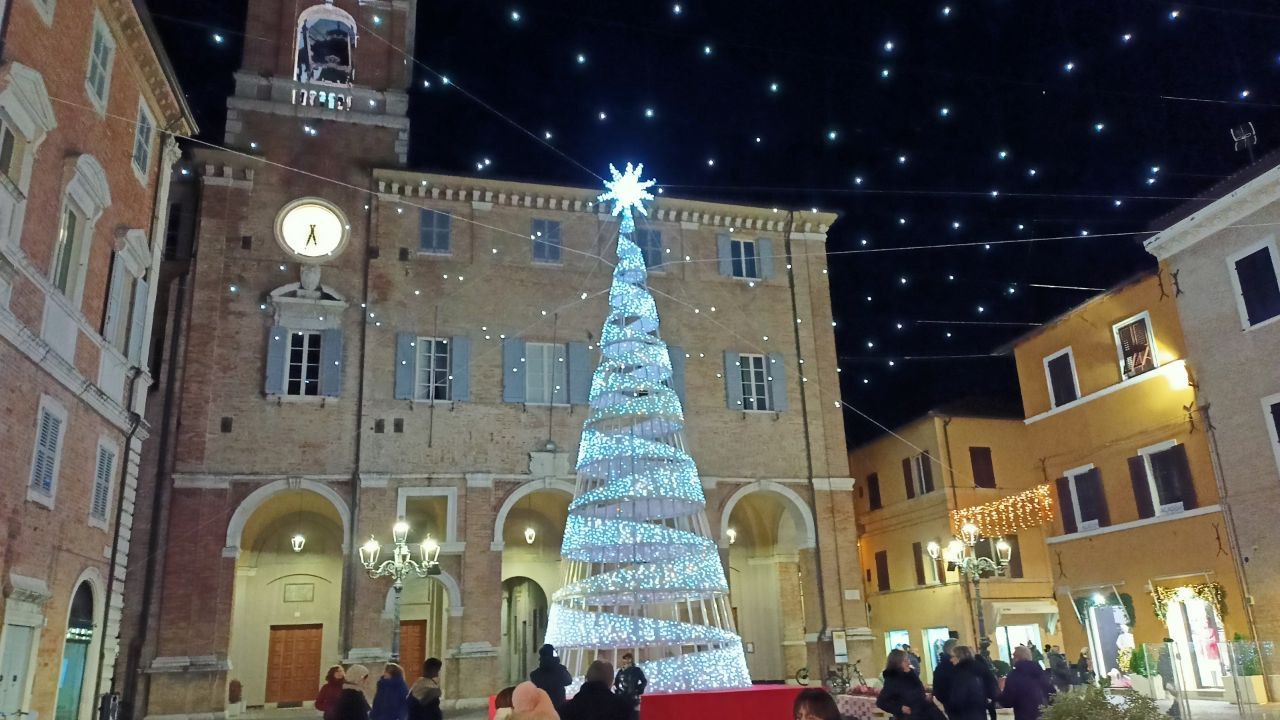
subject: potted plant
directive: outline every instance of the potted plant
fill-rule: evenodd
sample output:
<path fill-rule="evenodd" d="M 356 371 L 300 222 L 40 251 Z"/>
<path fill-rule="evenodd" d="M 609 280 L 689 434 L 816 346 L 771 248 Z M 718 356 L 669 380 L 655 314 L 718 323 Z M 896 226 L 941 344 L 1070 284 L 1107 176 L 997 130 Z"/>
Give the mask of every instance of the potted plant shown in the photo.
<path fill-rule="evenodd" d="M 1128 675 L 1132 688 L 1137 692 L 1158 701 L 1167 699 L 1167 694 L 1164 688 L 1164 683 L 1158 672 L 1158 659 L 1147 655 L 1145 645 L 1139 645 L 1134 648 L 1130 661 Z"/>
<path fill-rule="evenodd" d="M 1252 642 L 1243 637 L 1240 633 L 1236 633 L 1230 645 L 1234 662 L 1232 664 L 1232 675 L 1224 679 L 1225 696 L 1231 704 L 1254 704 L 1266 702 L 1265 680 L 1263 676 L 1262 665 L 1257 646 Z"/>
<path fill-rule="evenodd" d="M 1091 685 L 1068 693 L 1059 693 L 1043 713 L 1042 720 L 1167 720 L 1153 700 L 1143 695 L 1135 694 L 1109 697 L 1103 689 Z"/>

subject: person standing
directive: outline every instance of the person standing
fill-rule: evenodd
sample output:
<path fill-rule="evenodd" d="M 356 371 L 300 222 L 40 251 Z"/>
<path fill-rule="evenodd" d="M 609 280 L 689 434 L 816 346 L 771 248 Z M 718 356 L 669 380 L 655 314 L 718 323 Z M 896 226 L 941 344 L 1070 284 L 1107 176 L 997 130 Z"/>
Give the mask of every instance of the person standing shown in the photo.
<path fill-rule="evenodd" d="M 942 714 L 926 695 L 924 687 L 917 670 L 912 667 L 909 656 L 905 650 L 895 650 L 889 654 L 882 676 L 883 684 L 876 700 L 876 706 L 898 720 L 937 720 Z"/>
<path fill-rule="evenodd" d="M 314 703 L 315 709 L 323 713 L 324 720 L 334 720 L 334 714 L 338 699 L 341 694 L 345 678 L 345 674 L 341 665 L 334 665 L 327 671 L 325 683 L 320 689 Z"/>
<path fill-rule="evenodd" d="M 1014 720 L 1040 720 L 1041 708 L 1048 704 L 1050 696 L 1054 691 L 1054 687 L 1046 671 L 1032 658 L 1030 648 L 1019 646 L 1014 651 L 1012 658 L 1014 662 L 1012 669 L 1005 679 L 1004 687 L 997 699 L 999 705 L 1014 709 Z"/>
<path fill-rule="evenodd" d="M 378 680 L 373 703 L 369 716 L 370 720 L 405 720 L 407 713 L 407 700 L 409 689 L 404 679 L 403 669 L 396 663 L 389 662 L 385 666 L 383 676 Z"/>
<path fill-rule="evenodd" d="M 1050 651 L 1048 656 L 1050 675 L 1057 692 L 1068 692 L 1072 685 L 1073 674 L 1066 657 L 1060 647 L 1054 646 Z"/>
<path fill-rule="evenodd" d="M 544 644 L 539 650 L 539 666 L 530 673 L 530 681 L 538 688 L 546 692 L 557 712 L 565 704 L 565 687 L 573 683 L 573 678 L 557 656 L 554 646 L 550 644 Z"/>
<path fill-rule="evenodd" d="M 615 676 L 612 665 L 606 661 L 596 660 L 588 667 L 583 684 L 573 698 L 564 704 L 560 711 L 561 720 L 630 720 L 634 706 L 627 698 L 613 693 L 610 685 Z"/>
<path fill-rule="evenodd" d="M 902 648 L 913 671 L 919 676 L 921 668 L 921 659 L 919 655 L 914 652 L 909 644 L 904 644 Z"/>
<path fill-rule="evenodd" d="M 1181 718 L 1181 704 L 1178 690 L 1173 661 L 1174 650 L 1175 646 L 1171 638 L 1166 637 L 1163 641 L 1164 647 L 1157 664 L 1157 670 L 1164 688 L 1170 695 L 1173 701 L 1166 712 L 1171 718 Z"/>
<path fill-rule="evenodd" d="M 442 693 L 439 681 L 439 675 L 443 663 L 437 658 L 429 658 L 423 663 L 422 674 L 409 689 L 407 700 L 407 720 L 442 720 L 442 712 L 441 707 Z"/>
<path fill-rule="evenodd" d="M 947 695 L 950 679 L 954 672 L 953 651 L 958 644 L 958 639 L 950 638 L 944 644 L 938 659 L 938 663 L 933 672 L 932 697 L 946 707 L 947 705 Z"/>
<path fill-rule="evenodd" d="M 987 667 L 976 658 L 972 648 L 957 644 L 952 653 L 954 668 L 948 682 L 944 704 L 950 720 L 983 720 L 987 715 L 988 709 L 993 707 L 997 692 L 996 676 Z"/>
<path fill-rule="evenodd" d="M 370 671 L 363 665 L 355 664 L 346 669 L 344 684 L 334 709 L 334 720 L 369 720 L 370 707 L 365 692 Z"/>
<path fill-rule="evenodd" d="M 614 692 L 618 695 L 627 699 L 633 709 L 634 713 L 638 713 L 640 698 L 647 684 L 647 678 L 641 668 L 635 664 L 633 654 L 628 652 L 621 657 L 621 666 L 614 680 Z"/>

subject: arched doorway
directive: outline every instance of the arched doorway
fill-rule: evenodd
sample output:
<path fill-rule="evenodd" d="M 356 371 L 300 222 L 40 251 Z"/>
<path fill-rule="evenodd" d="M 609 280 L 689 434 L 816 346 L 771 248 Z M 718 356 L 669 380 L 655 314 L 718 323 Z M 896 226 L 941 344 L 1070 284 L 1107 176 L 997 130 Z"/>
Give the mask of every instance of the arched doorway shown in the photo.
<path fill-rule="evenodd" d="M 788 497 L 768 491 L 754 491 L 735 498 L 725 523 L 725 537 L 730 538 L 727 571 L 730 587 L 730 601 L 737 629 L 743 640 L 750 674 L 755 681 L 786 680 L 807 663 L 805 615 L 806 603 L 815 601 L 805 597 L 804 566 L 800 559 L 800 549 L 810 546 L 804 516 Z"/>
<path fill-rule="evenodd" d="M 544 643 L 548 608 L 546 594 L 536 582 L 527 577 L 513 577 L 503 581 L 502 656 L 505 660 L 504 683 L 511 686 L 529 678 L 530 671 L 538 665 L 538 648 Z"/>
<path fill-rule="evenodd" d="M 344 516 L 331 498 L 306 488 L 278 489 L 265 497 L 250 496 L 255 506 L 244 522 L 236 545 L 229 536 L 229 547 L 238 547 L 229 655 L 232 682 L 240 682 L 243 703 L 248 706 L 298 707 L 313 701 L 327 667 L 341 660 L 339 626 L 344 550 Z"/>
<path fill-rule="evenodd" d="M 445 658 L 448 626 L 452 608 L 450 587 L 445 584 L 453 580 L 447 576 L 437 576 L 422 578 L 412 577 L 405 580 L 401 598 L 400 663 L 405 673 L 406 681 L 410 684 L 421 676 L 423 662 L 430 657 Z M 388 621 L 394 617 L 393 591 L 389 591 L 384 616 Z M 456 593 L 456 585 L 451 589 Z"/>
<path fill-rule="evenodd" d="M 502 604 L 500 668 L 501 676 L 510 684 L 528 679 L 528 671 L 536 667 L 538 647 L 542 644 L 545 633 L 548 601 L 564 580 L 560 552 L 573 491 L 569 482 L 543 485 L 528 484 L 516 490 L 509 496 L 500 513 L 501 526 L 495 529 L 502 551 L 503 600 Z"/>
<path fill-rule="evenodd" d="M 58 681 L 58 690 L 55 714 L 55 720 L 78 720 L 88 714 L 81 709 L 87 705 L 92 710 L 92 679 L 97 663 L 95 653 L 95 607 L 93 587 L 85 580 L 78 583 L 71 602 Z"/>

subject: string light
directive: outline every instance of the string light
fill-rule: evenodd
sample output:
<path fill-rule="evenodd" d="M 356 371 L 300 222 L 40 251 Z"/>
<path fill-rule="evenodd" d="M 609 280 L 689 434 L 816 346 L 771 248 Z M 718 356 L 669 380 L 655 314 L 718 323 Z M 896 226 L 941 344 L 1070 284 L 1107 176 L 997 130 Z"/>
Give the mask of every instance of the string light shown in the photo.
<path fill-rule="evenodd" d="M 968 523 L 976 525 L 983 537 L 1000 537 L 1051 523 L 1053 519 L 1053 504 L 1049 484 L 1042 484 L 1022 492 L 976 506 L 951 511 L 950 516 L 953 532 L 958 532 L 959 528 Z"/>

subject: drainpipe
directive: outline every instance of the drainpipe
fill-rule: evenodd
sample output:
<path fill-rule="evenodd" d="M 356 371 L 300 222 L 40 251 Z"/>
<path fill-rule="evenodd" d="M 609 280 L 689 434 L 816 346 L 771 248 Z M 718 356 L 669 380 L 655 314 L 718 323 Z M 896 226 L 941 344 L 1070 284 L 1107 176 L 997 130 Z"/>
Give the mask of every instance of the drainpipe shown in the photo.
<path fill-rule="evenodd" d="M 817 502 L 818 490 L 816 486 L 807 401 L 803 379 L 803 366 L 798 364 L 799 395 L 806 463 L 806 470 L 815 507 Z M 829 633 L 822 554 L 822 546 L 815 535 L 816 578 L 818 590 L 817 594 L 821 620 L 822 624 L 818 634 L 819 641 Z M 785 257 L 788 268 L 793 268 L 792 233 L 794 222 L 794 211 L 788 211 L 784 237 Z M 795 277 L 794 269 L 787 269 L 787 275 L 792 317 L 799 317 Z M 799 323 L 791 322 L 795 350 L 798 362 L 803 362 L 803 356 Z M 846 625 L 843 616 L 843 603 L 841 603 L 842 631 Z M 833 505 L 831 509 L 833 524 L 832 528 L 833 538 L 835 531 Z M 820 676 L 825 677 L 826 668 L 819 666 Z M 840 570 L 837 564 L 837 575 Z"/>
<path fill-rule="evenodd" d="M 112 542 L 105 593 L 105 605 L 103 617 L 103 632 L 105 636 L 111 610 L 111 600 L 117 581 L 116 568 L 120 550 L 122 532 L 120 526 L 124 512 L 126 487 L 132 441 L 142 423 L 142 416 L 134 410 L 136 381 L 143 371 L 141 367 L 133 367 L 128 382 L 128 400 L 130 427 L 126 435 L 121 456 L 120 482 L 116 505 Z M 106 637 L 102 636 L 99 640 L 98 660 L 93 697 L 97 699 L 102 695 L 102 680 L 107 651 Z M 110 689 L 114 693 L 116 685 L 115 675 L 113 671 Z M 120 618 L 123 623 L 123 607 Z"/>
<path fill-rule="evenodd" d="M 1246 615 L 1248 627 L 1255 651 L 1261 663 L 1265 663 L 1266 656 L 1263 652 L 1261 642 L 1258 636 L 1251 596 L 1241 554 L 1241 548 L 1233 517 L 1229 495 L 1222 468 L 1220 449 L 1215 430 L 1210 419 L 1209 404 L 1201 407 L 1211 450 L 1210 457 L 1219 496 L 1219 502 L 1228 531 L 1228 538 L 1236 579 L 1243 595 L 1242 602 Z M 1269 699 L 1273 701 L 1277 700 L 1269 683 L 1264 683 Z M 1192 386 L 1197 405 L 1199 405 L 1199 388 L 1193 382 Z M 1264 677 L 1269 674 L 1264 668 Z"/>

